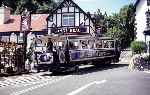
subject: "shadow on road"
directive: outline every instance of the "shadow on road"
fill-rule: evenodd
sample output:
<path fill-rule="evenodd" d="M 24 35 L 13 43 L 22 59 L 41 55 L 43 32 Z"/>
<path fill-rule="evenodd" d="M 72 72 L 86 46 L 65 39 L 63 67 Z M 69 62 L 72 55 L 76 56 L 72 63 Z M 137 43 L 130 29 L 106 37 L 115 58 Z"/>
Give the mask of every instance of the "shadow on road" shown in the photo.
<path fill-rule="evenodd" d="M 43 76 L 62 76 L 71 75 L 73 73 L 71 72 L 61 72 L 57 73 L 46 74 L 40 75 Z"/>
<path fill-rule="evenodd" d="M 117 68 L 126 67 L 129 65 L 127 64 L 111 64 L 107 65 L 95 66 L 93 66 L 85 68 L 78 69 L 80 70 L 77 72 L 72 73 L 78 75 L 93 73 L 94 72 L 97 72 L 107 70 Z"/>
<path fill-rule="evenodd" d="M 78 72 L 73 71 L 75 72 L 66 72 L 54 74 L 52 73 L 48 74 L 44 74 L 41 76 L 59 76 L 72 75 L 73 74 L 74 75 L 78 75 L 89 74 L 90 73 L 102 71 L 112 69 L 124 67 L 127 67 L 129 65 L 127 64 L 111 64 L 107 65 L 95 66 L 91 65 L 90 67 L 86 67 L 86 65 L 84 68 L 80 68 L 78 71 Z"/>

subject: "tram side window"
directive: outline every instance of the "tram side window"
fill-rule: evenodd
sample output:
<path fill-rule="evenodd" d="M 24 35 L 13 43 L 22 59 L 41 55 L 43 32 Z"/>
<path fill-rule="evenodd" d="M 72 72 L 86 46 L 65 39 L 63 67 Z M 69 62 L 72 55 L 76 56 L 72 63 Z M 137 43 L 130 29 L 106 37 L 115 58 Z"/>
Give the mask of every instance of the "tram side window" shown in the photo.
<path fill-rule="evenodd" d="M 102 41 L 96 41 L 96 48 L 102 48 Z"/>
<path fill-rule="evenodd" d="M 74 49 L 74 46 L 73 42 L 70 41 L 69 43 L 69 47 L 70 49 Z"/>
<path fill-rule="evenodd" d="M 104 41 L 103 44 L 104 44 L 104 48 L 109 48 L 109 42 L 108 41 Z"/>
<path fill-rule="evenodd" d="M 110 48 L 114 48 L 115 46 L 114 45 L 114 41 L 110 41 Z"/>
<path fill-rule="evenodd" d="M 74 42 L 74 49 L 79 49 L 79 43 L 78 42 Z"/>
<path fill-rule="evenodd" d="M 89 40 L 88 43 L 89 48 L 92 49 L 94 48 L 94 40 Z"/>
<path fill-rule="evenodd" d="M 69 41 L 69 49 L 73 49 L 71 50 L 76 49 L 79 47 L 75 45 L 75 42 Z"/>
<path fill-rule="evenodd" d="M 88 49 L 88 45 L 86 41 L 80 41 L 82 48 L 83 49 Z"/>

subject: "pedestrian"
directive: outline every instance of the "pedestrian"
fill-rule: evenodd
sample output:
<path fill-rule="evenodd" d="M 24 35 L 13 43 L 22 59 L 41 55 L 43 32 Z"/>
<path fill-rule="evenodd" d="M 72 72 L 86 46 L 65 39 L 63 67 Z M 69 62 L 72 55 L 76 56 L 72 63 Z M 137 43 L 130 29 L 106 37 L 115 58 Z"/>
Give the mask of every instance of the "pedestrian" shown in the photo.
<path fill-rule="evenodd" d="M 51 38 L 48 39 L 47 48 L 47 52 L 53 52 L 53 43 Z"/>

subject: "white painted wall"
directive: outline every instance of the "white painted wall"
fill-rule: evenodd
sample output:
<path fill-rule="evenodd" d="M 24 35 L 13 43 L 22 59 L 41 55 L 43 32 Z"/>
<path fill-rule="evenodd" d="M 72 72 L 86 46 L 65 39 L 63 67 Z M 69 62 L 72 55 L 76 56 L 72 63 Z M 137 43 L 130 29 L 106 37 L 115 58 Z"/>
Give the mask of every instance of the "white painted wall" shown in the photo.
<path fill-rule="evenodd" d="M 33 39 L 35 39 L 35 35 L 34 34 L 33 35 L 31 31 L 27 36 L 27 51 L 28 51 L 30 47 L 32 42 L 33 42 Z"/>
<path fill-rule="evenodd" d="M 56 14 L 54 14 L 53 17 L 53 22 L 56 26 Z"/>
<path fill-rule="evenodd" d="M 57 14 L 57 27 L 60 27 L 61 25 L 61 14 Z"/>
<path fill-rule="evenodd" d="M 62 7 L 62 12 L 68 12 L 68 8 L 64 7 L 63 9 Z"/>
<path fill-rule="evenodd" d="M 75 16 L 76 20 L 75 18 L 75 26 L 79 26 L 79 13 L 76 13 Z"/>
<path fill-rule="evenodd" d="M 84 14 L 82 13 L 80 13 L 80 23 L 83 23 L 84 21 Z"/>
<path fill-rule="evenodd" d="M 69 7 L 69 12 L 74 12 L 74 7 Z"/>
<path fill-rule="evenodd" d="M 6 22 L 10 19 L 10 8 L 8 8 L 0 7 L 0 24 L 4 24 Z"/>
<path fill-rule="evenodd" d="M 138 25 L 136 25 L 137 31 L 136 29 L 137 36 L 136 34 L 137 39 L 135 40 L 140 41 L 145 41 L 145 37 L 143 33 L 146 27 L 146 17 L 145 13 L 148 9 L 147 4 L 147 0 L 140 0 L 140 1 L 136 8 L 136 15 L 135 19 L 136 17 L 136 22 L 134 22 Z M 150 40 L 149 36 L 148 38 L 147 36 L 147 41 Z"/>

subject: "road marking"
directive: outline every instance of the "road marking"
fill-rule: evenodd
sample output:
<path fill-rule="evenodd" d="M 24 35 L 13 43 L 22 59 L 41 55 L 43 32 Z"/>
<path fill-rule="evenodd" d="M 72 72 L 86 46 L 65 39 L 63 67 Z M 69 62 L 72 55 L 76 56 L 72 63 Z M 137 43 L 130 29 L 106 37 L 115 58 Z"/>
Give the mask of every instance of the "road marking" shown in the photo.
<path fill-rule="evenodd" d="M 45 80 L 41 81 L 41 80 L 36 82 L 32 82 L 20 84 L 14 85 L 13 88 L 23 87 L 31 85 L 39 84 L 40 83 L 44 83 L 48 81 L 51 81 L 53 79 L 49 79 Z"/>
<path fill-rule="evenodd" d="M 65 76 L 61 78 L 50 81 L 45 82 L 45 83 L 34 86 L 20 91 L 16 92 L 14 92 L 11 94 L 9 95 L 20 95 L 33 90 L 37 89 L 50 84 L 58 82 L 67 78 L 71 77 L 73 75 L 67 75 L 69 76 Z"/>
<path fill-rule="evenodd" d="M 106 80 L 101 80 L 103 81 L 95 81 L 85 85 L 78 89 L 66 95 L 75 95 L 89 87 L 95 84 L 98 85 L 106 82 Z"/>
<path fill-rule="evenodd" d="M 4 81 L 0 81 L 0 88 L 11 86 L 14 88 L 23 86 L 27 86 L 31 84 L 31 85 L 34 84 L 39 83 L 44 81 L 48 81 L 53 80 L 51 79 L 56 77 L 46 76 L 33 76 L 29 75 L 27 76 L 20 76 L 14 79 L 10 78 L 4 78 L 5 80 Z"/>
<path fill-rule="evenodd" d="M 14 88 L 19 87 L 23 87 L 31 85 L 33 85 L 46 82 L 49 81 L 53 80 L 52 79 L 52 77 L 47 76 L 41 77 L 43 76 L 37 76 L 34 78 L 33 76 L 34 81 L 26 82 L 21 84 L 17 84 L 12 87 Z M 23 79 L 25 79 L 24 77 Z M 54 78 L 54 77 L 53 76 L 53 78 Z M 41 80 L 38 80 L 39 79 Z"/>

